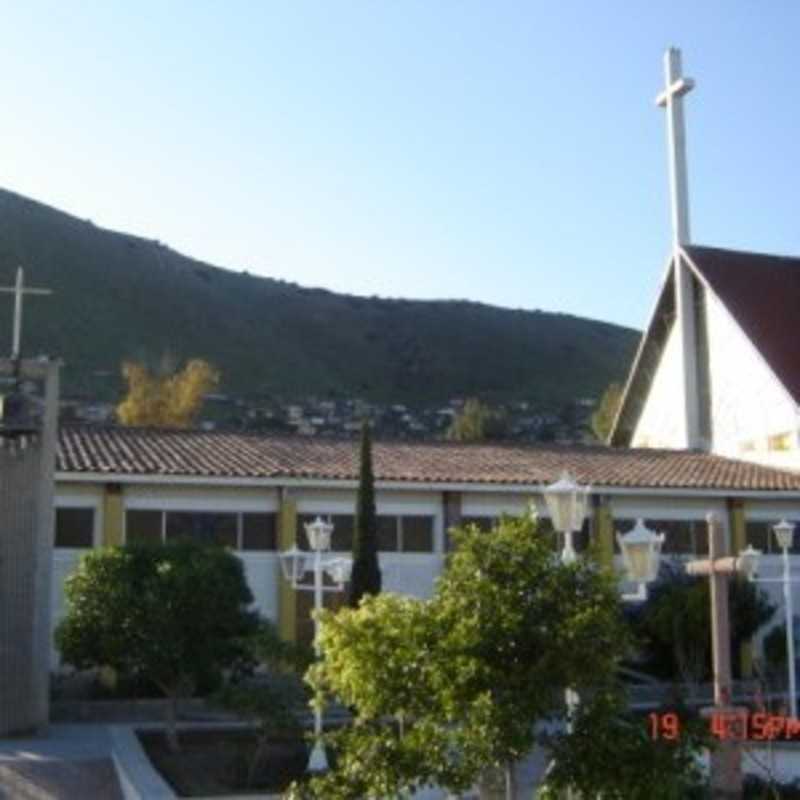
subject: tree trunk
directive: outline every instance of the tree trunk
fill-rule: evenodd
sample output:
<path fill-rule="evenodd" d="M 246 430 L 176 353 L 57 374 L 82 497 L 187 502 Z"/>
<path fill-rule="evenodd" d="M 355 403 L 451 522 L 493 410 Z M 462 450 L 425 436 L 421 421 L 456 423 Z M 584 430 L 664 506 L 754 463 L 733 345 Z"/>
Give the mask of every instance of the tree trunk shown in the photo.
<path fill-rule="evenodd" d="M 165 717 L 166 725 L 165 736 L 169 749 L 173 752 L 180 752 L 180 745 L 177 730 L 177 713 L 178 691 L 174 690 L 166 693 L 167 699 Z"/>
<path fill-rule="evenodd" d="M 506 764 L 505 769 L 505 794 L 506 800 L 515 800 L 516 796 L 516 784 L 514 770 L 514 763 L 511 762 Z"/>

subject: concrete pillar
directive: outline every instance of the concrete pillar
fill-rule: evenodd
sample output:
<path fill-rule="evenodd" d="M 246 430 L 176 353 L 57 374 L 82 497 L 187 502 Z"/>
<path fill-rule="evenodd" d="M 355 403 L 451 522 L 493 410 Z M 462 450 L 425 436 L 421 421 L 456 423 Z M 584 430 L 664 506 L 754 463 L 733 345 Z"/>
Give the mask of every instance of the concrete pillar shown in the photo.
<path fill-rule="evenodd" d="M 278 626 L 280 635 L 284 640 L 294 642 L 297 638 L 297 592 L 292 588 L 291 583 L 284 578 L 282 571 L 278 566 L 279 576 L 279 615 Z M 289 490 L 281 488 L 280 495 L 280 507 L 278 517 L 278 551 L 292 548 L 296 543 L 297 505 Z"/>
<path fill-rule="evenodd" d="M 103 528 L 101 542 L 102 546 L 111 546 L 123 544 L 124 519 L 124 497 L 121 485 L 117 483 L 109 483 L 104 486 L 103 509 Z"/>
<path fill-rule="evenodd" d="M 21 379 L 41 381 L 44 388 L 44 413 L 39 431 L 32 435 L 0 437 L 0 578 L 0 736 L 40 730 L 46 726 L 49 716 L 49 673 L 51 649 L 51 606 L 52 558 L 54 527 L 54 481 L 59 381 L 59 363 L 39 360 L 20 362 Z M 1 360 L 0 374 L 13 375 L 14 365 L 9 360 Z"/>
<path fill-rule="evenodd" d="M 593 517 L 592 521 L 593 541 L 593 550 L 600 564 L 609 569 L 613 569 L 614 561 L 614 521 L 610 504 L 607 497 L 596 495 L 593 499 Z"/>
<path fill-rule="evenodd" d="M 459 526 L 462 518 L 462 496 L 460 492 L 443 492 L 442 495 L 444 526 L 444 549 L 445 553 L 451 551 L 451 542 L 449 534 L 450 528 Z"/>
<path fill-rule="evenodd" d="M 746 536 L 746 507 L 743 500 L 734 498 L 727 498 L 728 524 L 731 540 L 731 551 L 733 555 L 737 555 L 747 547 Z M 751 678 L 753 674 L 754 655 L 755 649 L 752 639 L 741 644 L 740 651 L 734 657 L 738 656 L 742 678 Z M 743 576 L 739 575 L 734 579 L 741 581 L 746 580 Z"/>

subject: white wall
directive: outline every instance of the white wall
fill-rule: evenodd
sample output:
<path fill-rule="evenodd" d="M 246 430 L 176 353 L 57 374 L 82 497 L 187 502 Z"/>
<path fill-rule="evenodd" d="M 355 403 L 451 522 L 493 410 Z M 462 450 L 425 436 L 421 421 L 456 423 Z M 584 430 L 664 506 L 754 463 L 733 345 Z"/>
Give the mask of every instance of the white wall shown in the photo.
<path fill-rule="evenodd" d="M 682 401 L 683 389 L 681 350 L 681 344 L 677 325 L 673 325 L 663 351 L 645 403 L 634 432 L 631 444 L 634 447 L 655 447 L 678 448 L 685 447 L 687 433 Z"/>
<path fill-rule="evenodd" d="M 790 467 L 800 468 L 800 451 L 797 447 L 798 415 L 797 406 L 770 369 L 763 358 L 716 296 L 708 291 L 707 318 L 712 405 L 713 452 L 732 457 Z M 768 437 L 785 433 L 794 433 L 794 448 L 791 452 L 768 451 Z M 745 442 L 753 442 L 755 450 L 742 448 Z"/>

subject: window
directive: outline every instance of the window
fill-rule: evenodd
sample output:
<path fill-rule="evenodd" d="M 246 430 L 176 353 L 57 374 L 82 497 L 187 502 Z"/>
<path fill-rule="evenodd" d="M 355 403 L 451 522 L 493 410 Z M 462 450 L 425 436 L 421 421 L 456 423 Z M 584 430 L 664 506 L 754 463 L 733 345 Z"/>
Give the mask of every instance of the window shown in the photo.
<path fill-rule="evenodd" d="M 380 552 L 433 552 L 433 517 L 413 515 L 408 516 L 378 515 L 377 520 L 378 548 Z M 297 544 L 302 549 L 309 549 L 304 525 L 311 522 L 318 516 L 325 520 L 329 518 L 334 527 L 331 543 L 331 551 L 350 552 L 352 548 L 355 520 L 354 515 L 301 514 L 297 519 Z"/>
<path fill-rule="evenodd" d="M 246 551 L 275 551 L 277 547 L 277 519 L 275 513 L 171 511 L 128 509 L 126 513 L 126 542 L 159 544 L 165 541 L 189 540 L 210 544 L 217 544 Z"/>
<path fill-rule="evenodd" d="M 416 516 L 404 516 L 400 518 L 400 549 L 404 552 L 423 552 L 428 553 L 433 552 L 433 516 Z"/>
<path fill-rule="evenodd" d="M 748 521 L 746 524 L 746 544 L 750 545 L 759 550 L 764 554 L 781 554 L 782 552 L 777 543 L 773 529 L 775 522 L 770 522 Z M 792 545 L 789 550 L 790 553 L 800 553 L 800 537 L 797 530 L 797 526 L 795 523 L 795 532 Z"/>
<path fill-rule="evenodd" d="M 55 528 L 54 545 L 58 548 L 89 548 L 93 547 L 94 519 L 94 508 L 57 508 L 55 516 Z"/>
<path fill-rule="evenodd" d="M 267 513 L 243 513 L 242 518 L 242 534 L 241 549 L 247 551 L 273 551 L 277 549 L 276 515 Z"/>
<path fill-rule="evenodd" d="M 793 449 L 794 445 L 794 434 L 790 432 L 774 435 L 768 437 L 768 450 L 773 451 L 787 451 Z"/>
<path fill-rule="evenodd" d="M 487 516 L 465 516 L 461 518 L 458 527 L 466 527 L 470 525 L 473 525 L 483 532 L 490 532 L 497 523 L 497 519 L 495 517 Z"/>
<path fill-rule="evenodd" d="M 174 541 L 189 540 L 200 543 L 222 545 L 233 548 L 237 547 L 237 522 L 236 515 L 231 513 L 195 512 L 166 512 L 166 541 L 170 542 Z"/>
<path fill-rule="evenodd" d="M 297 517 L 296 540 L 299 549 L 308 550 L 309 546 L 305 528 L 305 525 L 312 522 L 318 517 L 331 522 L 334 527 L 331 539 L 331 551 L 349 552 L 352 548 L 352 544 L 354 525 L 354 515 L 330 514 L 301 514 Z"/>
<path fill-rule="evenodd" d="M 662 553 L 666 555 L 706 555 L 708 551 L 708 540 L 706 523 L 701 520 L 669 520 L 647 519 L 643 521 L 647 528 L 656 532 L 666 534 L 662 549 Z M 635 526 L 636 521 L 631 519 L 619 519 L 614 522 L 615 533 L 625 534 Z M 619 546 L 615 535 L 614 542 L 615 553 L 620 554 Z"/>
<path fill-rule="evenodd" d="M 126 542 L 133 543 L 141 543 L 160 544 L 163 539 L 163 515 L 162 511 L 138 510 L 127 510 L 126 515 Z"/>
<path fill-rule="evenodd" d="M 382 515 L 378 517 L 378 547 L 381 552 L 397 552 L 399 549 L 399 537 L 398 518 L 395 516 L 386 516 Z"/>

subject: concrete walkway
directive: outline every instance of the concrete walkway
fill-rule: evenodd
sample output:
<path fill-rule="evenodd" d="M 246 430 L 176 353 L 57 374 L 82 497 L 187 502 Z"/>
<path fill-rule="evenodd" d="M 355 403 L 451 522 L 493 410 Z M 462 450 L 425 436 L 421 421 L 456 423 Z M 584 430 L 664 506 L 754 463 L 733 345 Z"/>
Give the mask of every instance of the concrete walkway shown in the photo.
<path fill-rule="evenodd" d="M 111 739 L 106 726 L 94 724 L 53 724 L 43 736 L 12 739 L 0 739 L 0 799 L 15 798 L 30 800 L 70 800 L 74 798 L 91 798 L 98 800 L 121 800 L 122 795 L 111 757 Z"/>

